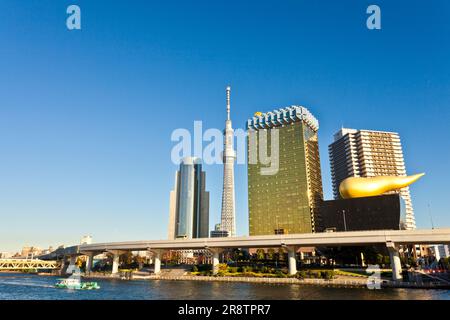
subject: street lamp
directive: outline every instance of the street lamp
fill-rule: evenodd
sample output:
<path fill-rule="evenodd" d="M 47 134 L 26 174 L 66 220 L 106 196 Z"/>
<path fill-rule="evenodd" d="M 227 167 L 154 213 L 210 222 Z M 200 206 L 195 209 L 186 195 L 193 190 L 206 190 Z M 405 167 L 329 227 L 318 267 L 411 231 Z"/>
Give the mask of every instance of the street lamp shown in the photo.
<path fill-rule="evenodd" d="M 346 231 L 347 231 L 346 218 L 345 214 L 345 210 L 342 210 L 343 215 L 344 229 Z"/>
<path fill-rule="evenodd" d="M 278 215 L 276 215 L 276 224 L 277 226 L 276 233 L 280 235 L 281 233 L 279 229 L 278 219 Z M 276 257 L 275 266 L 276 264 L 276 269 L 278 269 L 278 258 L 279 258 L 277 254 L 275 252 Z"/>

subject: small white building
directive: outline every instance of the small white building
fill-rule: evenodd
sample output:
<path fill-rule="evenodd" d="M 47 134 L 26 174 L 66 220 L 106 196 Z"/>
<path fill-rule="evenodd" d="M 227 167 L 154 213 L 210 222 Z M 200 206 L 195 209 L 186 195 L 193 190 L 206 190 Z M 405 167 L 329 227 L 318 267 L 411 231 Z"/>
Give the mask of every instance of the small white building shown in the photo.
<path fill-rule="evenodd" d="M 437 244 L 433 245 L 432 245 L 429 247 L 432 254 L 435 256 L 436 260 L 437 261 L 438 261 L 442 258 L 446 258 L 450 257 L 450 250 L 449 245 Z"/>
<path fill-rule="evenodd" d="M 12 252 L 0 252 L 0 258 L 3 259 L 7 259 L 12 257 L 16 254 Z"/>
<path fill-rule="evenodd" d="M 86 235 L 82 237 L 80 243 L 82 245 L 88 244 L 92 244 L 92 236 L 88 235 Z"/>

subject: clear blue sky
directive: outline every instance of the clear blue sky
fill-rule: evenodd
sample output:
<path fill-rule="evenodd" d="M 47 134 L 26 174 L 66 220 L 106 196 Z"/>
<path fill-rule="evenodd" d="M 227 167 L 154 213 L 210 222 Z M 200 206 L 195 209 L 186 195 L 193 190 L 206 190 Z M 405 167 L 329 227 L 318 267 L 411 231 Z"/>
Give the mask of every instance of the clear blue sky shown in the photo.
<path fill-rule="evenodd" d="M 177 128 L 193 129 L 193 120 L 203 120 L 204 128 L 222 128 L 224 124 L 224 91 L 227 84 L 232 85 L 232 116 L 234 127 L 244 127 L 246 119 L 256 111 L 265 111 L 294 104 L 306 106 L 320 121 L 319 138 L 325 197 L 331 199 L 331 186 L 327 147 L 339 127 L 396 131 L 401 134 L 408 173 L 427 172 L 426 176 L 411 188 L 418 228 L 429 228 L 431 224 L 427 207 L 429 202 L 435 226 L 450 226 L 449 202 L 450 116 L 450 5 L 449 1 L 287 1 L 169 1 L 1 0 L 0 8 L 0 250 L 18 250 L 24 245 L 42 246 L 78 243 L 81 235 L 90 234 L 97 241 L 103 241 L 165 238 L 167 234 L 169 192 L 173 186 L 175 166 L 170 159 L 172 131 Z M 237 222 L 239 235 L 248 234 L 246 167 L 242 165 L 236 171 Z M 206 166 L 207 188 L 211 193 L 211 226 L 219 220 L 222 177 L 222 166 Z M 66 7 L 78 3 L 82 12 L 82 31 L 68 31 L 65 25 Z M 377 3 L 382 9 L 382 31 L 369 31 L 366 27 L 366 7 Z"/>

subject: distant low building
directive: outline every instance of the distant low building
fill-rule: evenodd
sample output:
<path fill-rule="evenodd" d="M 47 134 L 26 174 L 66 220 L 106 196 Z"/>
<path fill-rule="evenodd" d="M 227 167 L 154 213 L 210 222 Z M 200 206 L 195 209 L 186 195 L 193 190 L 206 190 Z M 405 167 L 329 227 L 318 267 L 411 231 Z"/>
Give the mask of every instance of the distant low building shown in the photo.
<path fill-rule="evenodd" d="M 81 239 L 80 243 L 81 245 L 90 244 L 92 243 L 92 236 L 88 235 L 84 236 Z"/>
<path fill-rule="evenodd" d="M 438 261 L 442 258 L 446 258 L 450 257 L 450 250 L 449 245 L 437 244 L 436 244 L 428 247 L 429 253 L 431 255 L 433 255 L 436 259 Z"/>
<path fill-rule="evenodd" d="M 227 237 L 229 236 L 229 232 L 226 230 L 214 230 L 210 232 L 210 237 L 212 238 Z"/>
<path fill-rule="evenodd" d="M 54 251 L 53 247 L 51 246 L 47 249 L 43 249 L 40 254 L 43 255 L 48 254 Z"/>
<path fill-rule="evenodd" d="M 0 252 L 0 259 L 4 259 L 11 258 L 16 254 L 12 252 Z"/>
<path fill-rule="evenodd" d="M 221 225 L 222 224 L 216 224 L 215 226 L 215 230 L 210 231 L 210 237 L 212 238 L 227 237 L 229 236 L 229 232 L 226 230 L 222 230 Z"/>
<path fill-rule="evenodd" d="M 43 250 L 41 248 L 37 247 L 29 246 L 27 246 L 22 248 L 21 255 L 22 258 L 33 258 L 42 254 Z"/>

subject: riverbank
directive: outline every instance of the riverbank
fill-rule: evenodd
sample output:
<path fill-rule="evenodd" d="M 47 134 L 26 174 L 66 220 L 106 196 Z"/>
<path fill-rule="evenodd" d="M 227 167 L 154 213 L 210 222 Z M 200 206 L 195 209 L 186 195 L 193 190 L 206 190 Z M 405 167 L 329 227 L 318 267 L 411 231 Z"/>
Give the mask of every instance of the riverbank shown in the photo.
<path fill-rule="evenodd" d="M 260 283 L 273 284 L 296 284 L 309 285 L 324 286 L 328 287 L 332 286 L 343 287 L 366 287 L 368 282 L 364 279 L 310 279 L 285 278 L 253 277 L 244 277 L 210 276 L 192 276 L 188 275 L 182 276 L 175 276 L 152 275 L 147 279 L 156 280 L 188 281 L 205 281 L 228 282 Z"/>
<path fill-rule="evenodd" d="M 307 278 L 303 279 L 293 278 L 257 277 L 231 276 L 203 276 L 187 274 L 181 275 L 172 275 L 162 274 L 158 275 L 141 272 L 135 273 L 128 273 L 113 275 L 109 273 L 94 273 L 81 275 L 85 279 L 106 279 L 104 280 L 115 279 L 124 281 L 143 280 L 183 281 L 204 282 L 248 283 L 270 284 L 287 285 L 292 284 L 312 286 L 323 287 L 350 288 L 367 288 L 368 277 L 355 277 L 349 276 L 345 277 L 339 276 L 333 279 L 323 279 Z M 433 282 L 406 282 L 394 281 L 386 279 L 381 279 L 380 284 L 381 288 L 427 289 L 439 289 L 450 290 L 450 285 L 445 283 Z M 41 276 L 61 277 L 61 275 L 48 273 L 34 273 L 34 275 Z M 13 272 L 3 272 L 14 274 L 32 275 L 32 274 L 15 271 Z"/>
<path fill-rule="evenodd" d="M 293 284 L 326 287 L 349 288 L 367 288 L 368 283 L 367 278 L 350 277 L 333 279 L 303 279 L 291 278 L 247 277 L 207 276 L 185 275 L 174 276 L 166 275 L 132 275 L 131 277 L 119 276 L 121 275 L 114 276 L 106 274 L 92 274 L 83 276 L 83 278 L 90 279 L 109 279 L 113 278 L 125 280 L 153 280 L 176 281 L 192 281 L 215 282 L 227 282 L 273 284 Z M 450 285 L 431 282 L 426 283 L 404 282 L 385 280 L 381 279 L 380 284 L 381 288 L 397 288 L 420 289 L 450 289 Z"/>

